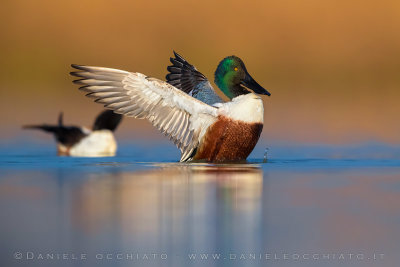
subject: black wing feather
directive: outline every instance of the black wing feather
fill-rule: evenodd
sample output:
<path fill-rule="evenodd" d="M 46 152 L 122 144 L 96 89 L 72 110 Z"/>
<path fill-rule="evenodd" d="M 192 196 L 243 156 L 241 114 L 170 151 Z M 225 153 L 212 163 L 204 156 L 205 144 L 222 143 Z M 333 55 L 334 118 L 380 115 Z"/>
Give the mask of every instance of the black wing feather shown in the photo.
<path fill-rule="evenodd" d="M 207 81 L 207 78 L 201 73 L 192 65 L 185 60 L 184 58 L 174 51 L 175 58 L 170 58 L 170 60 L 173 65 L 166 68 L 170 73 L 166 77 L 167 82 L 179 89 L 189 94 L 200 82 Z"/>
<path fill-rule="evenodd" d="M 101 113 L 98 116 L 95 121 L 93 126 L 93 130 L 98 130 L 107 129 L 113 131 L 116 129 L 122 119 L 122 115 L 114 113 L 112 110 L 106 110 Z"/>

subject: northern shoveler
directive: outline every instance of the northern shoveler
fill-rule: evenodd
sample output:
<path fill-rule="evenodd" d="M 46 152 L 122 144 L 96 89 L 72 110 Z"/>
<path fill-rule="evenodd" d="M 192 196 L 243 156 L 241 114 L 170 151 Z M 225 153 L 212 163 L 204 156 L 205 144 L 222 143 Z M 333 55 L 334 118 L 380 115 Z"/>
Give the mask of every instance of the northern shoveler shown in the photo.
<path fill-rule="evenodd" d="M 231 101 L 223 102 L 215 92 L 207 78 L 178 54 L 174 52 L 176 58 L 171 58 L 172 66 L 168 66 L 167 82 L 138 73 L 109 68 L 77 65 L 72 64 L 73 68 L 78 69 L 70 74 L 80 78 L 73 82 L 81 85 L 80 90 L 87 92 L 86 96 L 93 98 L 99 103 L 119 114 L 142 119 L 146 119 L 174 142 L 181 151 L 181 162 L 195 160 L 201 160 L 210 162 L 237 161 L 245 160 L 252 151 L 259 139 L 263 126 L 264 109 L 262 100 L 257 94 L 271 96 L 269 92 L 259 85 L 249 74 L 242 60 L 235 56 L 226 57 L 219 64 L 215 73 L 215 83 Z"/>
<path fill-rule="evenodd" d="M 96 157 L 101 156 L 114 156 L 116 152 L 117 146 L 113 133 L 122 119 L 122 115 L 117 114 L 110 110 L 105 110 L 98 115 L 91 130 L 85 127 L 69 126 L 65 126 L 63 123 L 63 113 L 60 113 L 58 120 L 58 125 L 50 125 L 46 124 L 38 125 L 31 125 L 23 126 L 24 129 L 38 129 L 54 134 L 57 144 L 58 156 Z"/>

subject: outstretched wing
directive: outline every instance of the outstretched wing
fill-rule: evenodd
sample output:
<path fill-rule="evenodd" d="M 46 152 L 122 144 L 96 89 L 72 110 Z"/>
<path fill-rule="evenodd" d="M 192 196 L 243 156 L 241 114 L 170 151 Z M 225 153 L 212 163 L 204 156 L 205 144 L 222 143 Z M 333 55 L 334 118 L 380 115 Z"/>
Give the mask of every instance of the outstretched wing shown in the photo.
<path fill-rule="evenodd" d="M 174 65 L 166 67 L 169 72 L 166 76 L 167 82 L 186 93 L 207 104 L 212 105 L 216 103 L 223 103 L 222 99 L 217 95 L 210 83 L 205 76 L 201 73 L 192 65 L 187 62 L 184 58 L 174 51 L 175 58 L 170 58 L 170 62 Z"/>
<path fill-rule="evenodd" d="M 70 74 L 83 79 L 73 81 L 81 85 L 80 90 L 87 92 L 88 97 L 94 98 L 96 102 L 103 104 L 106 108 L 110 109 L 119 114 L 148 120 L 158 129 L 175 143 L 182 152 L 181 161 L 185 161 L 189 159 L 192 153 L 196 148 L 209 125 L 216 121 L 217 113 L 217 109 L 202 102 L 195 99 L 167 83 L 157 79 L 148 77 L 140 73 L 133 73 L 115 69 L 98 67 L 71 65 L 80 71 L 74 72 Z"/>

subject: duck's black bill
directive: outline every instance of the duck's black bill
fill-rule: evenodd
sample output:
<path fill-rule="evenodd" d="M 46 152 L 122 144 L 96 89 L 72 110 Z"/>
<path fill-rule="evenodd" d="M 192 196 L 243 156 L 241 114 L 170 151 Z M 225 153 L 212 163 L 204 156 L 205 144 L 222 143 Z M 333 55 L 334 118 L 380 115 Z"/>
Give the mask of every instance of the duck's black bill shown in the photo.
<path fill-rule="evenodd" d="M 271 94 L 254 80 L 247 72 L 245 79 L 240 83 L 249 89 L 253 90 L 256 94 L 258 94 L 270 96 Z"/>

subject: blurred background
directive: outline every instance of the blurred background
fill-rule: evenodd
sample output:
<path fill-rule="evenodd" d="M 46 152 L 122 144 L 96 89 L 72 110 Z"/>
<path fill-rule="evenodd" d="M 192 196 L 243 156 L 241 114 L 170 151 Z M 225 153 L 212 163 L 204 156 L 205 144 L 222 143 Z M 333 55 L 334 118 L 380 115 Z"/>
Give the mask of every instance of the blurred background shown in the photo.
<path fill-rule="evenodd" d="M 65 123 L 91 126 L 101 106 L 84 97 L 72 83 L 70 63 L 104 66 L 139 72 L 164 79 L 172 50 L 176 50 L 212 81 L 215 68 L 223 57 L 234 54 L 242 58 L 253 77 L 273 94 L 270 98 L 265 97 L 265 126 L 262 139 L 272 141 L 311 143 L 342 144 L 373 141 L 400 144 L 400 100 L 400 1 L 340 1 L 336 0 L 276 1 L 126 1 L 95 1 L 7 0 L 2 2 L 0 13 L 0 118 L 1 126 L 0 137 L 4 140 L 28 136 L 47 138 L 43 133 L 21 132 L 21 124 L 56 122 L 59 111 L 64 111 Z M 118 138 L 163 138 L 149 123 L 127 118 L 117 132 Z"/>
<path fill-rule="evenodd" d="M 187 253 L 218 252 L 359 253 L 385 253 L 384 261 L 303 261 L 297 262 L 275 261 L 273 266 L 398 266 L 400 231 L 400 122 L 400 1 L 343 0 L 217 1 L 170 1 L 2 0 L 0 11 L 0 213 L 0 266 L 55 266 L 61 261 L 17 261 L 12 257 L 16 251 L 93 253 L 104 252 L 167 252 L 169 261 L 158 264 L 151 262 L 145 266 L 201 266 L 201 262 L 189 262 L 182 256 Z M 215 166 L 173 164 L 179 157 L 179 151 L 146 121 L 125 118 L 116 133 L 118 141 L 124 142 L 115 158 L 83 158 L 55 157 L 54 145 L 44 133 L 21 130 L 23 124 L 56 123 L 59 112 L 63 111 L 65 124 L 91 126 L 102 107 L 84 96 L 72 82 L 70 63 L 110 67 L 139 72 L 164 79 L 173 49 L 181 54 L 213 82 L 214 71 L 221 59 L 233 54 L 242 58 L 252 76 L 273 95 L 264 98 L 265 120 L 263 135 L 248 164 Z M 92 262 L 67 261 L 63 266 L 94 266 Z M 224 266 L 253 266 L 252 262 L 237 260 Z M 131 261 L 112 261 L 114 266 L 133 266 Z M 260 267 L 271 262 L 256 262 Z M 206 262 L 217 267 L 220 262 Z M 264 164 L 263 155 L 269 160 Z"/>

